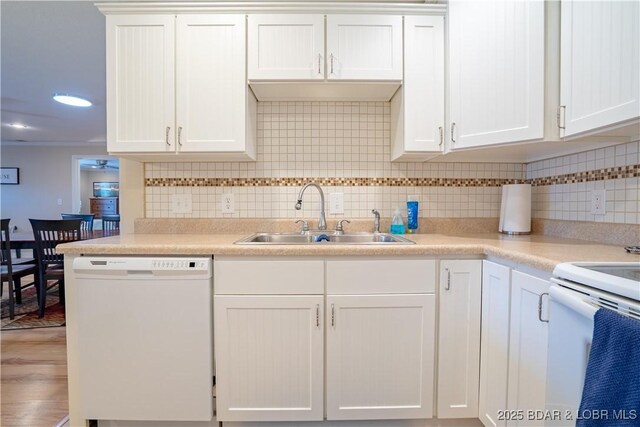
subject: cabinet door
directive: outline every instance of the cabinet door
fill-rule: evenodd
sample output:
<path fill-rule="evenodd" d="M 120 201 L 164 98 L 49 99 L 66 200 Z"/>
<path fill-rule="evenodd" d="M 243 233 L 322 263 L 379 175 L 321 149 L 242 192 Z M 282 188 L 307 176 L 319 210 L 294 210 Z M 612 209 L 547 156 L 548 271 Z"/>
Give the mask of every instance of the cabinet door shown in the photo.
<path fill-rule="evenodd" d="M 214 299 L 216 372 L 217 390 L 217 421 L 306 421 L 323 420 L 323 296 L 222 296 L 216 295 Z"/>
<path fill-rule="evenodd" d="M 512 286 L 508 383 L 508 397 L 507 406 L 509 410 L 529 410 L 545 409 L 546 374 L 547 358 L 548 330 L 547 315 L 549 282 L 514 270 L 512 276 Z M 516 425 L 528 426 L 545 425 L 543 420 L 533 420 L 525 418 L 521 421 L 514 421 L 509 424 Z"/>
<path fill-rule="evenodd" d="M 404 78 L 402 87 L 393 98 L 391 104 L 392 116 L 398 115 L 402 117 L 392 121 L 393 149 L 392 160 L 407 159 L 423 161 L 431 157 L 424 154 L 442 151 L 444 131 L 444 16 L 405 16 L 404 21 Z"/>
<path fill-rule="evenodd" d="M 107 147 L 109 152 L 175 152 L 174 125 L 175 98 L 174 81 L 175 58 L 174 53 L 175 17 L 171 15 L 108 15 L 106 19 L 107 81 Z"/>
<path fill-rule="evenodd" d="M 435 296 L 425 294 L 375 295 L 327 296 L 327 420 L 372 419 L 403 419 L 432 418 L 433 396 L 435 313 Z"/>
<path fill-rule="evenodd" d="M 324 16 L 316 14 L 305 15 L 295 14 L 277 14 L 249 15 L 248 20 L 248 80 L 309 80 L 324 79 L 325 62 L 324 53 Z"/>
<path fill-rule="evenodd" d="M 640 4 L 636 1 L 585 1 L 562 0 L 561 6 L 561 104 L 565 106 L 564 136 L 572 135 L 640 117 L 640 68 L 639 64 L 640 40 Z"/>
<path fill-rule="evenodd" d="M 506 426 L 505 420 L 498 420 L 497 412 L 507 408 L 507 385 L 509 340 L 510 292 L 510 268 L 488 261 L 483 261 L 482 284 L 482 309 L 481 352 L 479 410 L 479 417 L 485 426 Z"/>
<path fill-rule="evenodd" d="M 333 80 L 402 80 L 403 73 L 402 54 L 402 17 L 385 15 L 327 15 L 327 43 L 328 79 Z"/>
<path fill-rule="evenodd" d="M 440 263 L 440 287 L 438 358 L 438 418 L 478 418 L 479 362 L 480 356 L 481 278 L 482 260 L 447 260 Z"/>
<path fill-rule="evenodd" d="M 450 30 L 450 136 L 452 149 L 473 147 L 544 138 L 544 26 L 544 1 L 482 1 L 455 1 L 449 3 Z"/>
<path fill-rule="evenodd" d="M 177 143 L 179 151 L 188 152 L 236 152 L 245 150 L 246 108 L 245 47 L 245 18 L 241 15 L 178 15 L 177 20 L 177 111 Z"/>

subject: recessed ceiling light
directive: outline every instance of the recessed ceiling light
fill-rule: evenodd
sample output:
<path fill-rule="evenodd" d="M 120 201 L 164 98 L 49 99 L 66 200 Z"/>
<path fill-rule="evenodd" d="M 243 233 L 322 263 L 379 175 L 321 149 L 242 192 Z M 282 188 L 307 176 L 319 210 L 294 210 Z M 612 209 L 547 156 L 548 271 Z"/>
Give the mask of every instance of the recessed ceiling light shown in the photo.
<path fill-rule="evenodd" d="M 67 94 L 56 93 L 52 96 L 54 100 L 63 104 L 78 107 L 88 107 L 93 104 L 87 99 Z"/>
<path fill-rule="evenodd" d="M 16 128 L 23 129 L 27 129 L 28 127 L 28 126 L 18 123 L 10 123 L 9 126 Z"/>

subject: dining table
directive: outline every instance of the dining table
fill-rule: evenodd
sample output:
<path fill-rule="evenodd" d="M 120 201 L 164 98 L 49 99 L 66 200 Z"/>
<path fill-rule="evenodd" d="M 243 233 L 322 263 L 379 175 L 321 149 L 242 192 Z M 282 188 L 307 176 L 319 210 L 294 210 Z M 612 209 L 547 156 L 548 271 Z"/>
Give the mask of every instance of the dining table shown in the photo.
<path fill-rule="evenodd" d="M 24 249 L 35 249 L 35 238 L 33 232 L 31 230 L 27 231 L 10 233 L 11 249 L 16 250 L 16 255 L 19 259 L 21 256 L 21 251 Z M 104 237 L 118 235 L 120 230 L 82 230 L 80 240 L 86 240 Z M 35 259 L 35 251 L 33 256 Z"/>

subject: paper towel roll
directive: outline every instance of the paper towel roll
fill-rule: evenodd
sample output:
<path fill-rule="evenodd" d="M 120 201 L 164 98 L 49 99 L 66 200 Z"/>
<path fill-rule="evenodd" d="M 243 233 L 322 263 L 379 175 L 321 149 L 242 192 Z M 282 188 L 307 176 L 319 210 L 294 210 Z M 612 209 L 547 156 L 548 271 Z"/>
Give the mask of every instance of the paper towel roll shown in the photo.
<path fill-rule="evenodd" d="M 529 234 L 531 231 L 531 184 L 511 184 L 502 186 L 502 196 L 499 227 L 499 232 L 509 234 Z"/>

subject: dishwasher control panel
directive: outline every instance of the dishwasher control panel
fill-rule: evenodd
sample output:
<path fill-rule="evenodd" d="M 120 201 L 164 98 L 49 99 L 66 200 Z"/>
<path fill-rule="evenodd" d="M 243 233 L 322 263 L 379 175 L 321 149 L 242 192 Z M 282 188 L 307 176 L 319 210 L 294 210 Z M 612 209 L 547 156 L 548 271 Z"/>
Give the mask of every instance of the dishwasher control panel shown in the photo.
<path fill-rule="evenodd" d="M 153 269 L 205 269 L 207 264 L 206 261 L 200 260 L 169 259 L 161 259 L 163 260 L 154 259 L 152 262 Z"/>
<path fill-rule="evenodd" d="M 76 273 L 85 273 L 94 274 L 98 272 L 109 272 L 123 274 L 160 274 L 164 275 L 171 274 L 211 274 L 212 270 L 212 259 L 203 257 L 99 257 L 87 257 L 74 258 L 73 268 Z"/>

